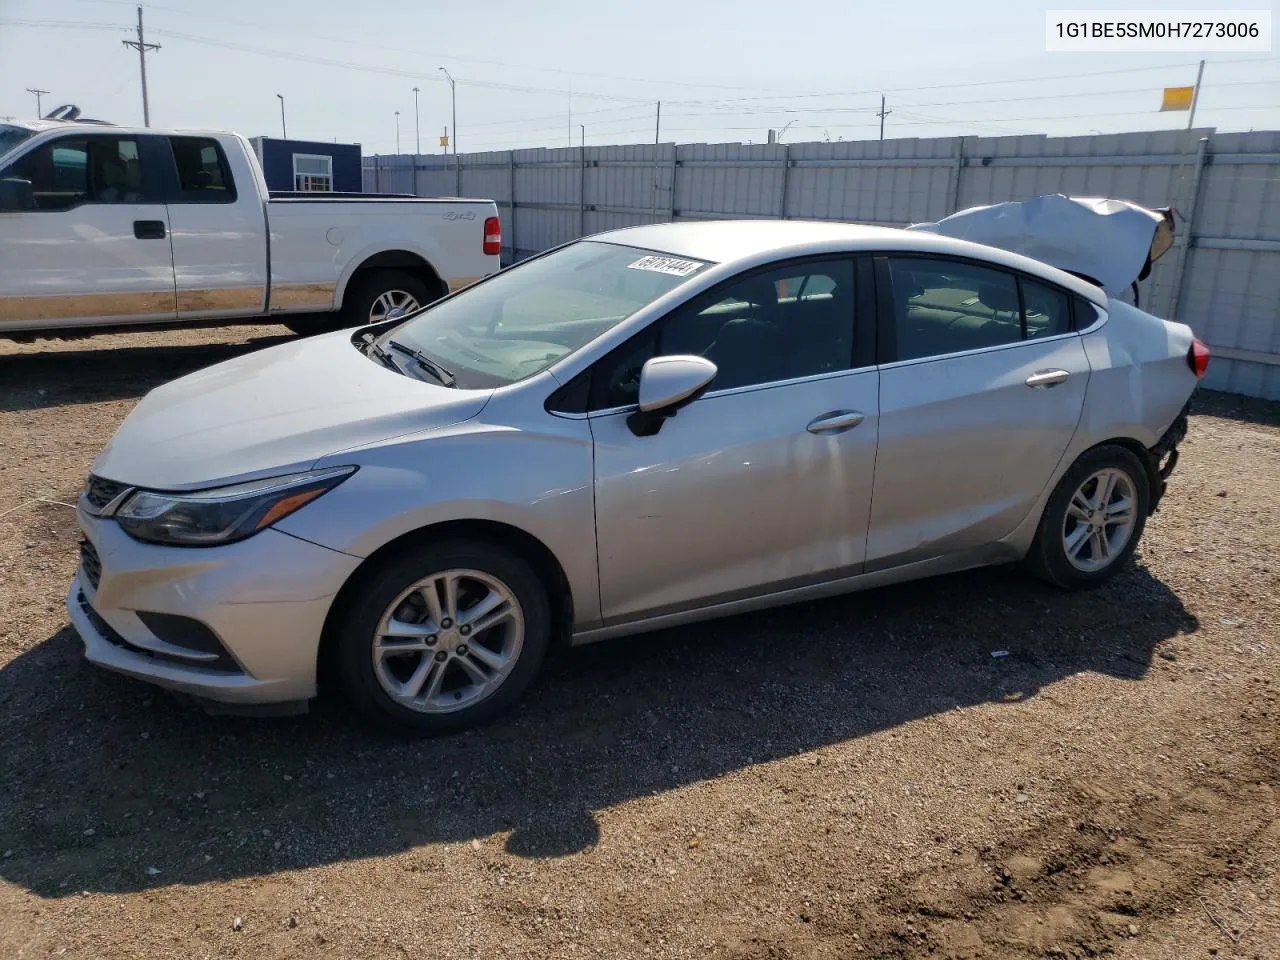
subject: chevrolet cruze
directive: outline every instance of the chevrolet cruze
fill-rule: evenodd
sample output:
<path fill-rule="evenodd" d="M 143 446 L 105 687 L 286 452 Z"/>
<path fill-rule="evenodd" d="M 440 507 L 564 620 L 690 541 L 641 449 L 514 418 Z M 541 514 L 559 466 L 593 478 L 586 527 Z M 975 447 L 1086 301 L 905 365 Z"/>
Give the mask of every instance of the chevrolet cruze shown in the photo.
<path fill-rule="evenodd" d="M 1185 325 L 1159 320 L 1070 273 L 1015 253 L 924 232 L 824 223 L 751 221 L 653 225 L 606 233 L 552 249 L 410 316 L 272 347 L 183 377 L 146 395 L 95 461 L 78 509 L 85 540 L 67 606 L 92 663 L 185 693 L 238 708 L 290 709 L 316 695 L 318 675 L 331 676 L 359 710 L 377 723 L 421 734 L 456 730 L 497 716 L 525 691 L 552 643 L 578 643 L 1010 560 L 1067 589 L 1106 581 L 1127 561 L 1162 493 L 1208 353 Z"/>

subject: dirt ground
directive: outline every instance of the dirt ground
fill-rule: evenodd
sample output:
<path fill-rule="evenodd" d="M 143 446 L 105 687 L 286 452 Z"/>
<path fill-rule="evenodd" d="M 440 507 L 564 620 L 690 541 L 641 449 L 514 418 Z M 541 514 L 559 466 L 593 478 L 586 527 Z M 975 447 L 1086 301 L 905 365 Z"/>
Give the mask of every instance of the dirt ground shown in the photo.
<path fill-rule="evenodd" d="M 144 391 L 181 373 L 288 338 L 282 327 L 243 327 L 0 347 L 0 957 L 58 957 L 801 958 L 1280 957 L 1280 409 L 1220 395 L 1200 396 L 1179 470 L 1131 568 L 1100 592 L 1065 596 L 1005 567 L 583 648 L 552 662 L 520 710 L 493 727 L 442 740 L 407 743 L 370 735 L 337 703 L 321 701 L 308 716 L 282 720 L 210 718 L 148 686 L 86 666 L 62 603 L 77 560 L 73 503 L 91 459 Z"/>

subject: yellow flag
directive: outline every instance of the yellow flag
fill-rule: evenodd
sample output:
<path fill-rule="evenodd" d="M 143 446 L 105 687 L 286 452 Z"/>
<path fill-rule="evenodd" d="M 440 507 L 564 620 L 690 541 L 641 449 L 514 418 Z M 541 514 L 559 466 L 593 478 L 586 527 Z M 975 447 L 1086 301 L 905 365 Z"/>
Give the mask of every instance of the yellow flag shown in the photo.
<path fill-rule="evenodd" d="M 449 140 L 448 135 L 443 135 L 439 137 L 439 146 L 445 147 L 449 145 Z"/>
<path fill-rule="evenodd" d="M 1184 86 L 1180 87 L 1168 87 L 1163 89 L 1163 98 L 1159 112 L 1174 111 L 1188 111 L 1191 107 L 1195 90 L 1194 86 Z"/>

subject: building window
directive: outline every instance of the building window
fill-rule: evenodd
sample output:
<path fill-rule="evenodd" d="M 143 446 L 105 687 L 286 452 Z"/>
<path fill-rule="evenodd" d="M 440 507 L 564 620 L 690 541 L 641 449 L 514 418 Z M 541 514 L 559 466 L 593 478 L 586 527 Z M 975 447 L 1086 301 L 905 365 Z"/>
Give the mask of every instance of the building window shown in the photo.
<path fill-rule="evenodd" d="M 329 192 L 333 191 L 332 157 L 320 155 L 293 154 L 294 190 L 301 192 Z"/>

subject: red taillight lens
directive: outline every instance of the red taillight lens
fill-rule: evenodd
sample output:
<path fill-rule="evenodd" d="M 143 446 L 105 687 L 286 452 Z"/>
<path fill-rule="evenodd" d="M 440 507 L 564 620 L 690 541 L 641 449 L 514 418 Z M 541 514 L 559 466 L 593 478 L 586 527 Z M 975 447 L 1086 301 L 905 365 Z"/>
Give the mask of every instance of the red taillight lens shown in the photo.
<path fill-rule="evenodd" d="M 1197 378 L 1203 378 L 1208 368 L 1211 356 L 1209 348 L 1197 338 L 1193 338 L 1192 344 L 1188 351 L 1187 360 L 1189 366 Z"/>
<path fill-rule="evenodd" d="M 501 234 L 500 219 L 495 216 L 486 218 L 484 222 L 483 254 L 488 255 L 501 255 Z"/>

